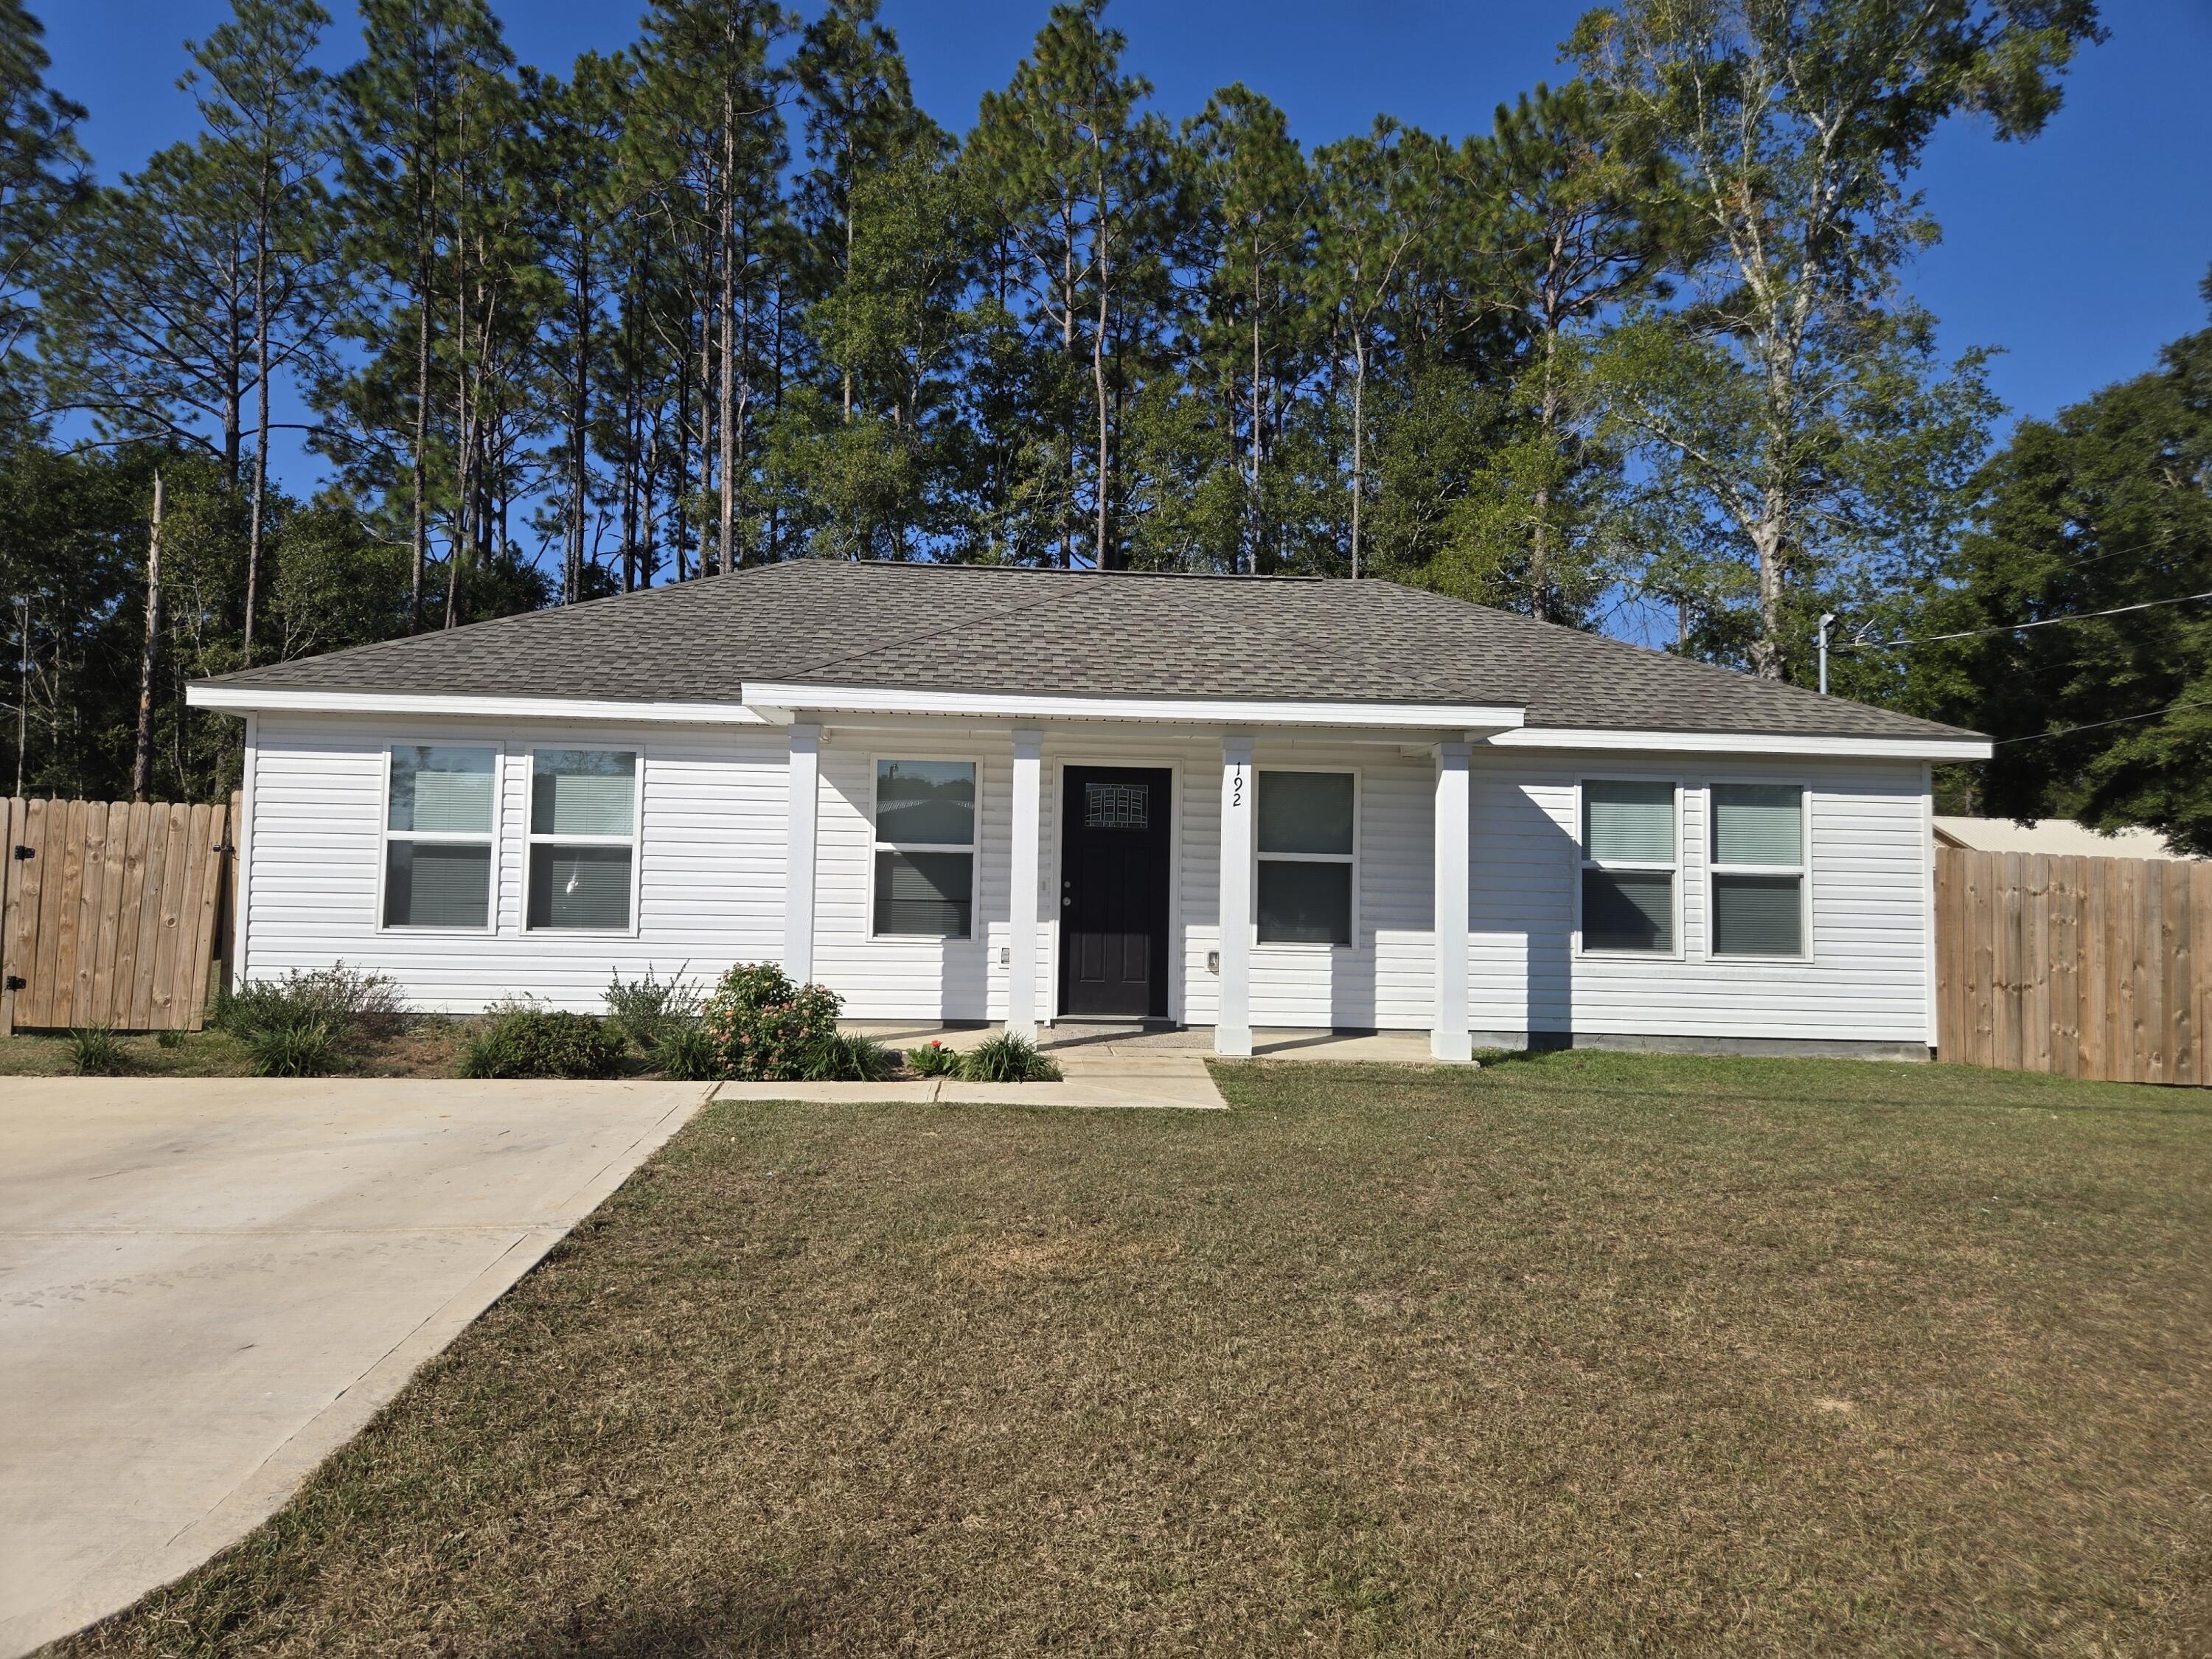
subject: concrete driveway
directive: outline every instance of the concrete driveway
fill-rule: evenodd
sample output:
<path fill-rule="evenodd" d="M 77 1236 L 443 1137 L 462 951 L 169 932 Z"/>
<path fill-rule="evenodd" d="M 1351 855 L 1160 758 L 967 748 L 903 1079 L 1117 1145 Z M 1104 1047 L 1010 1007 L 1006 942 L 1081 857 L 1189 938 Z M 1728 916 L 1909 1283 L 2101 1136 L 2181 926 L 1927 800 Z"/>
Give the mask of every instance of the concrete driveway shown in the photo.
<path fill-rule="evenodd" d="M 0 1079 L 0 1655 L 18 1653 L 128 1604 L 241 1535 L 280 1505 L 304 1477 L 684 1121 L 708 1091 L 693 1085 L 244 1080 L 5 1079 Z"/>

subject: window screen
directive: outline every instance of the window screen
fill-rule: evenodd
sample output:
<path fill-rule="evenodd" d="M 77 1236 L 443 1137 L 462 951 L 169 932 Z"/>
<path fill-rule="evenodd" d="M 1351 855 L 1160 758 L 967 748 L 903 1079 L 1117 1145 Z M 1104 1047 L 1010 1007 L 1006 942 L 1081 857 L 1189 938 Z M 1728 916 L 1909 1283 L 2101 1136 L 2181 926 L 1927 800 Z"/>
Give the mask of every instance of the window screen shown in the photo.
<path fill-rule="evenodd" d="M 382 925 L 387 927 L 487 927 L 490 920 L 492 846 L 498 751 L 489 746 L 412 744 L 395 746 L 391 752 L 386 837 Z"/>
<path fill-rule="evenodd" d="M 638 756 L 635 751 L 562 749 L 536 750 L 532 761 L 526 926 L 532 929 L 624 931 L 630 927 L 637 805 Z"/>
<path fill-rule="evenodd" d="M 1670 953 L 1676 948 L 1674 921 L 1677 855 L 1675 785 L 1663 781 L 1587 781 L 1582 787 L 1581 936 L 1583 950 Z"/>
<path fill-rule="evenodd" d="M 489 925 L 491 854 L 489 841 L 472 844 L 395 838 L 387 842 L 384 924 L 387 927 L 418 927 L 482 928 Z"/>
<path fill-rule="evenodd" d="M 1712 789 L 1712 951 L 1719 956 L 1794 957 L 1804 955 L 1804 791 L 1795 785 L 1717 784 Z"/>
<path fill-rule="evenodd" d="M 1357 779 L 1350 773 L 1267 770 L 1258 773 L 1255 798 L 1257 866 L 1255 922 L 1258 942 L 1350 946 L 1353 942 Z"/>
<path fill-rule="evenodd" d="M 876 775 L 872 930 L 877 935 L 964 939 L 971 935 L 977 799 L 976 767 L 971 761 L 878 760 Z"/>

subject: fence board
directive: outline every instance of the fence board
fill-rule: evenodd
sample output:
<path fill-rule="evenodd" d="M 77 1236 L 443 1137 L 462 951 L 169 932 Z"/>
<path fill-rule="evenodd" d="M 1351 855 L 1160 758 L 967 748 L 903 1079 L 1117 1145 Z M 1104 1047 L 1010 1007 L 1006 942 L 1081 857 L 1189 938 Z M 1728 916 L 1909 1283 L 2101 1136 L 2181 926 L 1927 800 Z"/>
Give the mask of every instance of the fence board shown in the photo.
<path fill-rule="evenodd" d="M 24 827 L 21 820 L 27 804 L 11 797 L 0 803 L 0 967 L 13 961 L 12 946 L 17 930 L 18 891 L 22 862 L 13 856 L 14 848 L 21 843 Z M 0 974 L 0 1037 L 11 1036 L 15 1026 L 15 975 L 11 971 Z"/>
<path fill-rule="evenodd" d="M 1936 872 L 1937 1047 L 1943 1060 L 2111 1080 L 2204 1085 L 2212 1081 L 2212 866 L 2177 861 L 1990 854 L 1939 848 Z"/>
<path fill-rule="evenodd" d="M 105 1025 L 123 1029 L 195 1029 L 203 1021 L 230 866 L 228 806 L 8 799 L 0 807 L 6 868 L 0 884 L 0 969 L 21 984 L 0 993 L 0 1031 Z"/>

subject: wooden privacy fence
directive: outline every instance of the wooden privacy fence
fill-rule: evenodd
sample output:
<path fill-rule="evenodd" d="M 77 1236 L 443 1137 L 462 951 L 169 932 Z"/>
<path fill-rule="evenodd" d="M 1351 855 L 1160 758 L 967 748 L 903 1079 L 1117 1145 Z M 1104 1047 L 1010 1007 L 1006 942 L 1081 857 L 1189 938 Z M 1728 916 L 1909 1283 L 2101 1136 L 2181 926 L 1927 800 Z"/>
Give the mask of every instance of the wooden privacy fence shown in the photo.
<path fill-rule="evenodd" d="M 195 1030 L 204 1022 L 219 931 L 227 920 L 234 805 L 8 799 L 5 803 L 4 906 L 0 908 L 0 1036 L 24 1029 L 105 1026 L 118 1030 Z"/>
<path fill-rule="evenodd" d="M 1939 1058 L 1947 1060 L 2115 1081 L 2206 1085 L 2212 1079 L 2212 863 L 1995 853 L 1938 848 L 1936 872 Z"/>

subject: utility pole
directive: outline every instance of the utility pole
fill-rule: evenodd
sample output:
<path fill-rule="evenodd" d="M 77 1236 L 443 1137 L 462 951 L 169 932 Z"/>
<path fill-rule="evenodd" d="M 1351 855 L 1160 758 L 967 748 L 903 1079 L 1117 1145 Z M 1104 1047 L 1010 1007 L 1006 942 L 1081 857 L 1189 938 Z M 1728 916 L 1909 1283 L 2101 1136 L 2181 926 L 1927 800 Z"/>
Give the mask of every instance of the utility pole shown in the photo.
<path fill-rule="evenodd" d="M 1828 693 L 1828 662 L 1830 629 L 1836 618 L 1833 613 L 1824 613 L 1819 617 L 1818 630 L 1818 679 L 1820 694 L 1826 696 Z"/>
<path fill-rule="evenodd" d="M 141 690 L 137 716 L 133 776 L 133 800 L 143 804 L 149 799 L 156 657 L 161 617 L 161 533 L 163 504 L 163 483 L 157 471 L 154 481 L 154 498 L 146 574 L 147 598 L 141 666 Z"/>

